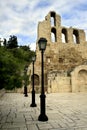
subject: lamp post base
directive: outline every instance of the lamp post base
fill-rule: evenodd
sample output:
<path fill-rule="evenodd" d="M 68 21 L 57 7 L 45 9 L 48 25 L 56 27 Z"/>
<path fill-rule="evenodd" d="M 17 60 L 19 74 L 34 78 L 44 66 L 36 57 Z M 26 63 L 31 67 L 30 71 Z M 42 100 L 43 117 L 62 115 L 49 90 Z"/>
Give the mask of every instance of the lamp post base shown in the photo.
<path fill-rule="evenodd" d="M 31 104 L 30 107 L 37 107 L 37 105 L 35 104 Z"/>
<path fill-rule="evenodd" d="M 27 91 L 27 87 L 25 85 L 24 88 L 24 96 L 27 97 L 28 97 Z"/>
<path fill-rule="evenodd" d="M 35 91 L 33 89 L 32 94 L 32 102 L 30 106 L 31 107 L 37 107 L 36 103 L 35 102 Z"/>
<path fill-rule="evenodd" d="M 26 94 L 23 96 L 28 97 L 28 95 Z"/>
<path fill-rule="evenodd" d="M 40 97 L 40 101 L 41 105 L 40 103 L 41 107 L 41 112 L 38 118 L 39 121 L 48 121 L 48 117 L 46 116 L 45 109 L 45 100 L 46 96 L 43 94 L 41 94 Z"/>
<path fill-rule="evenodd" d="M 40 114 L 40 116 L 38 118 L 39 121 L 48 121 L 48 117 L 45 115 Z"/>

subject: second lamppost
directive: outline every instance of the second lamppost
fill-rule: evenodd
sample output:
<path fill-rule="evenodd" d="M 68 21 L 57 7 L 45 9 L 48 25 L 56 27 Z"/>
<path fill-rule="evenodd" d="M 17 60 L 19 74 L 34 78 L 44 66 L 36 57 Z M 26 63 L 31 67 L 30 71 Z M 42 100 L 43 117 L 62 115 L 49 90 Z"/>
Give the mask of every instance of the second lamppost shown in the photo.
<path fill-rule="evenodd" d="M 25 66 L 24 71 L 24 96 L 27 97 L 28 96 L 27 91 L 27 81 L 28 83 L 27 78 L 27 72 L 28 66 Z"/>
<path fill-rule="evenodd" d="M 41 78 L 41 89 L 40 102 L 40 114 L 38 118 L 39 121 L 48 121 L 48 118 L 45 113 L 46 113 L 45 110 L 45 99 L 46 97 L 44 91 L 44 59 L 43 55 L 46 48 L 47 40 L 44 38 L 40 38 L 38 42 L 39 46 L 39 50 L 41 51 L 42 62 L 41 65 L 42 63 L 41 68 L 42 73 Z"/>
<path fill-rule="evenodd" d="M 35 102 L 35 96 L 34 83 L 34 63 L 36 59 L 36 55 L 32 57 L 33 68 L 33 72 L 32 83 L 32 102 L 30 106 L 31 107 L 36 107 L 37 106 Z"/>

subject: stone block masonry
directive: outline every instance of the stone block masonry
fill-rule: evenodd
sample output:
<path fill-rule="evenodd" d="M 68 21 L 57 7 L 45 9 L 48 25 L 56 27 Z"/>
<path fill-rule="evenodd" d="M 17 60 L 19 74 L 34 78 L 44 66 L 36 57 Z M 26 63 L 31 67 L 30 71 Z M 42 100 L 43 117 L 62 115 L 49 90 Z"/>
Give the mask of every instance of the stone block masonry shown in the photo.
<path fill-rule="evenodd" d="M 47 45 L 44 56 L 44 64 L 45 90 L 47 92 L 87 92 L 87 84 L 85 79 L 83 82 L 83 76 L 86 80 L 87 74 L 87 52 L 87 43 L 84 30 L 76 28 L 70 27 L 69 28 L 61 25 L 61 16 L 57 14 L 53 11 L 50 11 L 45 18 L 46 19 L 38 23 L 37 34 L 36 51 L 37 59 L 36 57 L 35 68 L 35 81 L 36 91 L 39 92 L 40 92 L 41 76 L 41 52 L 39 51 L 38 42 L 39 38 L 43 37 L 47 39 Z M 78 68 L 80 65 L 80 68 L 77 74 L 74 71 L 78 70 Z M 32 71 L 32 66 L 30 66 L 30 67 L 31 73 Z M 80 80 L 79 84 L 78 81 L 78 80 Z M 83 68 L 84 70 L 84 71 L 82 70 Z M 55 77 L 53 76 L 54 74 L 55 76 Z M 81 70 L 81 74 L 80 72 Z M 31 74 L 32 77 L 32 73 Z"/>

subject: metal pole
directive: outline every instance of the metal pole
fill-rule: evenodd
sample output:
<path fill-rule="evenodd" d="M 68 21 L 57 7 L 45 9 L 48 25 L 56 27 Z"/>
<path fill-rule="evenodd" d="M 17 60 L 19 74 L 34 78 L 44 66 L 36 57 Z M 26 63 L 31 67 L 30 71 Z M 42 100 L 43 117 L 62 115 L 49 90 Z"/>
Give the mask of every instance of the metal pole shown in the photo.
<path fill-rule="evenodd" d="M 43 49 L 41 53 L 42 55 L 42 64 L 41 65 L 42 69 L 42 73 L 41 77 L 42 75 L 41 82 L 41 89 L 40 102 L 40 116 L 38 118 L 39 121 L 48 121 L 48 118 L 45 113 L 45 99 L 46 97 L 44 93 L 44 58 L 43 57 L 44 51 Z"/>
<path fill-rule="evenodd" d="M 24 93 L 26 98 L 28 96 L 27 91 L 27 86 L 25 84 L 24 89 Z"/>
<path fill-rule="evenodd" d="M 32 87 L 32 91 L 34 91 L 34 60 L 33 62 L 33 78 Z"/>
<path fill-rule="evenodd" d="M 24 93 L 25 95 L 23 96 L 27 97 L 28 96 L 27 92 L 27 88 L 26 81 L 27 83 L 26 79 L 27 71 L 25 69 L 25 82 L 24 89 Z"/>
<path fill-rule="evenodd" d="M 34 60 L 33 62 L 33 77 L 32 81 L 33 79 L 32 84 L 32 102 L 30 106 L 31 107 L 36 107 L 37 106 L 35 102 L 35 96 L 34 83 Z"/>
<path fill-rule="evenodd" d="M 41 87 L 42 86 L 41 94 L 44 95 L 44 67 L 43 54 L 44 54 L 43 49 L 41 53 L 42 55 L 42 66 L 41 64 L 42 68 L 42 76 L 41 74 L 42 78 L 42 82 L 40 83 L 42 83 Z"/>

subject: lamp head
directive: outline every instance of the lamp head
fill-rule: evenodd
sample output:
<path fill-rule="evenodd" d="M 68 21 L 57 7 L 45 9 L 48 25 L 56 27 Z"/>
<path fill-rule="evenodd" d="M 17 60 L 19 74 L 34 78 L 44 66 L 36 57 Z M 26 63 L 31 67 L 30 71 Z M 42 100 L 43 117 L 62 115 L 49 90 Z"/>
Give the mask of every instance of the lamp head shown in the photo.
<path fill-rule="evenodd" d="M 47 42 L 46 38 L 41 37 L 38 42 L 39 48 L 39 50 L 45 50 L 46 48 Z"/>
<path fill-rule="evenodd" d="M 32 58 L 32 61 L 35 62 L 36 60 L 36 56 L 35 54 Z"/>

